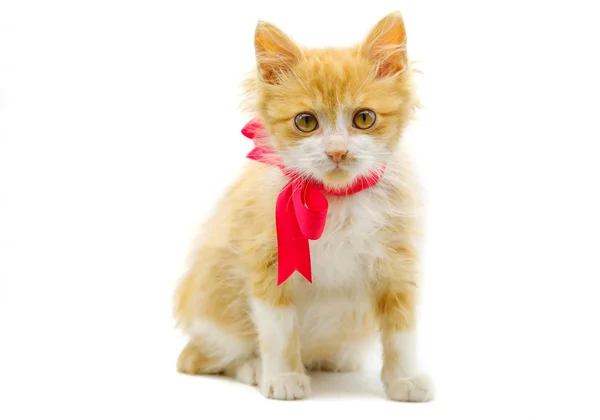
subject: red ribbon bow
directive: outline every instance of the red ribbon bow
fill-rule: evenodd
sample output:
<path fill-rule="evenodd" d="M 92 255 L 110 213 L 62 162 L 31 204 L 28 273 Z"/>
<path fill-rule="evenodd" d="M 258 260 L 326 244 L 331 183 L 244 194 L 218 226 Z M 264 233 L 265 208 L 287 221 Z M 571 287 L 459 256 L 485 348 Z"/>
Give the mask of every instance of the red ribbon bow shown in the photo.
<path fill-rule="evenodd" d="M 369 176 L 360 177 L 349 187 L 342 189 L 330 189 L 313 180 L 293 176 L 294 172 L 284 167 L 277 157 L 273 148 L 261 140 L 268 136 L 263 126 L 259 120 L 255 119 L 247 123 L 242 130 L 242 134 L 246 137 L 253 140 L 255 147 L 247 156 L 249 159 L 280 167 L 284 174 L 293 179 L 285 185 L 278 196 L 276 204 L 276 224 L 278 247 L 278 285 L 280 285 L 292 275 L 296 270 L 312 284 L 312 276 L 309 244 L 308 240 L 318 240 L 324 231 L 328 208 L 328 202 L 324 194 L 336 196 L 345 196 L 359 192 L 376 184 L 382 177 L 385 165 L 379 171 L 375 171 Z"/>

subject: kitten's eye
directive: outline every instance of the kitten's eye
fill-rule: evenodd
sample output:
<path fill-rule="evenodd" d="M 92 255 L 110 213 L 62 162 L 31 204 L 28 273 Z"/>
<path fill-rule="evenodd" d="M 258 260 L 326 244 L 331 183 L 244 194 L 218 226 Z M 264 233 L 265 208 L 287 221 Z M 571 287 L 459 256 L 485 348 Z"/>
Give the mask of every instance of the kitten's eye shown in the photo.
<path fill-rule="evenodd" d="M 369 110 L 361 110 L 354 115 L 353 122 L 354 127 L 361 129 L 367 129 L 371 128 L 374 124 L 376 120 L 376 115 L 373 111 Z"/>
<path fill-rule="evenodd" d="M 311 114 L 307 113 L 300 113 L 295 118 L 295 125 L 297 129 L 301 131 L 306 133 L 314 131 L 318 128 L 318 122 L 315 116 Z"/>

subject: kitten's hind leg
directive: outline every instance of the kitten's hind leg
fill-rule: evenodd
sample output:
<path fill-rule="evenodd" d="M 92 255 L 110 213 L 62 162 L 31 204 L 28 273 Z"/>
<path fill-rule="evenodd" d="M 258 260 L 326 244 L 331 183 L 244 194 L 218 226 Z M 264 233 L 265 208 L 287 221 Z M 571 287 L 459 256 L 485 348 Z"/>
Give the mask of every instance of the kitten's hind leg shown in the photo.
<path fill-rule="evenodd" d="M 261 368 L 260 357 L 254 355 L 231 362 L 218 357 L 210 356 L 197 345 L 190 341 L 180 353 L 177 363 L 177 370 L 181 373 L 193 375 L 210 374 L 222 374 L 242 382 L 253 386 L 257 386 L 260 380 Z"/>
<path fill-rule="evenodd" d="M 177 360 L 177 371 L 181 373 L 193 375 L 208 374 L 218 374 L 224 368 L 220 362 L 219 364 L 219 359 L 206 353 L 201 347 L 190 341 L 182 350 Z"/>
<path fill-rule="evenodd" d="M 252 340 L 248 340 L 236 335 L 230 334 L 221 330 L 218 325 L 208 321 L 202 321 L 196 323 L 189 333 L 193 333 L 190 340 L 181 352 L 177 361 L 177 370 L 181 373 L 196 375 L 205 374 L 221 374 L 229 372 L 235 367 L 252 357 L 254 344 Z"/>

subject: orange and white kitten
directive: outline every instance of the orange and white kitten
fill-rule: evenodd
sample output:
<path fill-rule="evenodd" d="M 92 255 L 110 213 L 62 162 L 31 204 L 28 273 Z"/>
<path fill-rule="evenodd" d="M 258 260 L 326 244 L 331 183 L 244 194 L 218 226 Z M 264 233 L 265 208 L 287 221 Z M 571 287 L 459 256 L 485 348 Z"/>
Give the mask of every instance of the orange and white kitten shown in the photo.
<path fill-rule="evenodd" d="M 386 163 L 384 175 L 376 185 L 350 196 L 327 196 L 330 205 L 323 237 L 310 243 L 313 285 L 296 273 L 281 285 L 277 286 L 277 244 L 275 220 L 276 197 L 289 180 L 278 167 L 249 160 L 243 176 L 228 190 L 212 217 L 205 225 L 198 245 L 193 251 L 190 267 L 176 290 L 175 314 L 179 326 L 190 339 L 177 361 L 178 371 L 190 374 L 222 373 L 259 387 L 264 396 L 284 400 L 300 399 L 310 394 L 309 370 L 348 371 L 358 369 L 375 338 L 380 337 L 383 350 L 382 380 L 389 399 L 400 401 L 428 401 L 434 396 L 431 381 L 416 365 L 415 318 L 418 277 L 419 202 L 401 137 L 417 106 L 406 49 L 405 27 L 399 12 L 385 16 L 360 44 L 349 48 L 306 49 L 297 45 L 277 27 L 259 20 L 255 34 L 257 70 L 248 82 L 250 110 L 261 120 L 269 134 L 268 140 L 286 167 L 333 188 L 344 187 Z"/>

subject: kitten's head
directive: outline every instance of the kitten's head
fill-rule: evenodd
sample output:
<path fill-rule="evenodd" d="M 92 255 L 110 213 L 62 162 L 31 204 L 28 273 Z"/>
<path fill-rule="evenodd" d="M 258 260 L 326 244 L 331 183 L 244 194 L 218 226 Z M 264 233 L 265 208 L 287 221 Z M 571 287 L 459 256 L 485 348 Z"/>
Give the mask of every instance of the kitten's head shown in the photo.
<path fill-rule="evenodd" d="M 399 13 L 392 13 L 381 20 L 371 31 L 362 43 L 348 48 L 305 49 L 297 45 L 283 32 L 271 24 L 260 21 L 254 34 L 258 74 L 251 83 L 255 96 L 255 109 L 271 135 L 271 141 L 285 166 L 303 175 L 322 182 L 329 187 L 340 188 L 346 186 L 358 177 L 379 169 L 391 156 L 399 141 L 402 130 L 413 114 L 415 103 L 410 77 L 411 73 L 406 53 L 406 37 L 404 24 Z"/>

